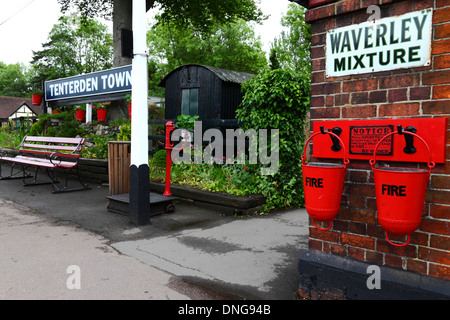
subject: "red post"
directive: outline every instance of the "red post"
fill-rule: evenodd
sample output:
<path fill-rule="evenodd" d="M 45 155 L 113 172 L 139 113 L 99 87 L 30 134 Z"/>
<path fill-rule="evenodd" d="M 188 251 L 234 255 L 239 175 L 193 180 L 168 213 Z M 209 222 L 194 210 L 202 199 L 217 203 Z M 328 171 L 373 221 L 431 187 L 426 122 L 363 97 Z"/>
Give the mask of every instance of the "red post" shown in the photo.
<path fill-rule="evenodd" d="M 165 196 L 170 196 L 172 195 L 170 191 L 170 184 L 171 170 L 172 160 L 171 153 L 173 149 L 174 145 L 174 144 L 171 140 L 171 134 L 175 129 L 174 122 L 170 121 L 166 123 L 166 133 L 165 148 L 167 152 L 166 161 L 166 175 L 165 186 L 165 190 L 163 194 Z"/>

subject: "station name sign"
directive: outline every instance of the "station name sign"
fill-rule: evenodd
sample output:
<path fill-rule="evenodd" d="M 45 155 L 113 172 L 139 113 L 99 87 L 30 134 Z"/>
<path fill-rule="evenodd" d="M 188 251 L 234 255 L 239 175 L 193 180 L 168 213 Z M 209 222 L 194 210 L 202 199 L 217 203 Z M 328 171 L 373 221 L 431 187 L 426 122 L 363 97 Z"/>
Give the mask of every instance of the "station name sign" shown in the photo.
<path fill-rule="evenodd" d="M 327 31 L 326 44 L 326 71 L 327 77 L 332 77 L 383 71 L 405 68 L 418 67 L 430 65 L 431 57 L 432 9 L 428 9 L 409 13 L 398 16 L 371 21 Z"/>
<path fill-rule="evenodd" d="M 132 77 L 131 73 L 132 69 L 132 65 L 112 69 L 83 75 L 53 80 L 45 82 L 45 100 L 50 101 L 69 99 L 108 94 L 131 91 L 132 87 Z"/>

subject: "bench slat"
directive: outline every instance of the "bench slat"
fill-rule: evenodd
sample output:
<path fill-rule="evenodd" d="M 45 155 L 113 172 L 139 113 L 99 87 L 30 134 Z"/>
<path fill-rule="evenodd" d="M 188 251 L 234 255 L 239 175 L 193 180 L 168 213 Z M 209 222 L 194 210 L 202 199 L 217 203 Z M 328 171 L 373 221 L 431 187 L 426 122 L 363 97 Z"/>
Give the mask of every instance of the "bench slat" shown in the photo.
<path fill-rule="evenodd" d="M 25 137 L 24 142 L 40 142 L 49 143 L 70 144 L 74 144 L 76 145 L 81 144 L 81 145 L 85 143 L 86 138 L 74 138 L 54 137 L 50 137 L 32 136 L 29 136 Z"/>
<path fill-rule="evenodd" d="M 22 153 L 30 154 L 43 155 L 49 156 L 52 155 L 55 157 L 61 157 L 68 158 L 79 159 L 80 158 L 80 154 L 76 154 L 62 153 L 50 151 L 36 150 L 20 149 L 19 152 Z"/>
<path fill-rule="evenodd" d="M 74 162 L 64 161 L 58 162 L 60 161 L 55 161 L 54 164 L 49 160 L 47 159 L 36 158 L 30 157 L 20 156 L 20 155 L 15 157 L 15 162 L 25 164 L 39 166 L 44 166 L 50 168 L 62 167 L 63 168 L 70 168 L 74 167 L 78 164 Z"/>
<path fill-rule="evenodd" d="M 67 151 L 72 152 L 77 151 L 81 151 L 82 148 L 80 147 L 64 146 L 54 145 L 50 145 L 32 144 L 25 143 L 20 147 L 27 148 L 37 149 L 50 150 Z"/>

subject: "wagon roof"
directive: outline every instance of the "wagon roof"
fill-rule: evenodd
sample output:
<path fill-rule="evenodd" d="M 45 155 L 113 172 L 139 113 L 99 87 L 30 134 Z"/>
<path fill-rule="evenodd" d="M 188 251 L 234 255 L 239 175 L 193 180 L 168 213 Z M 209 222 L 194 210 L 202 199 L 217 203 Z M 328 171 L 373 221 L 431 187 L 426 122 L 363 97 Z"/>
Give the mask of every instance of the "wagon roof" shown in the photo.
<path fill-rule="evenodd" d="M 204 65 L 196 64 L 186 64 L 188 65 L 183 65 L 173 70 L 161 81 L 160 86 L 164 87 L 167 79 L 174 73 L 185 68 L 188 68 L 193 66 L 202 67 L 212 72 L 220 79 L 225 82 L 229 82 L 233 83 L 240 84 L 251 78 L 255 76 L 254 74 L 240 72 L 213 67 Z"/>

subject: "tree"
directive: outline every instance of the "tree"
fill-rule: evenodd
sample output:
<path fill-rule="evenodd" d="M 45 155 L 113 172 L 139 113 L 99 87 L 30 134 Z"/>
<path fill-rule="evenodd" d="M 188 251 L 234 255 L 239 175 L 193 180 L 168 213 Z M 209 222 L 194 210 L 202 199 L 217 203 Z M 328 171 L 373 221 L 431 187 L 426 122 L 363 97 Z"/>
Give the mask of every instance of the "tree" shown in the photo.
<path fill-rule="evenodd" d="M 267 62 L 260 38 L 256 36 L 251 23 L 240 20 L 230 23 L 213 26 L 209 31 L 199 32 L 191 28 L 184 28 L 168 23 L 162 23 L 158 15 L 156 24 L 147 34 L 147 40 L 150 54 L 149 61 L 149 71 L 153 74 L 150 78 L 150 90 L 154 91 L 162 78 L 168 73 L 181 65 L 193 63 L 202 64 L 225 69 L 257 74 L 267 66 Z"/>
<path fill-rule="evenodd" d="M 247 21 L 253 20 L 260 21 L 263 17 L 261 10 L 257 6 L 254 0 L 223 0 L 219 1 L 213 0 L 182 1 L 178 0 L 147 0 L 147 10 L 158 7 L 162 10 L 161 19 L 166 22 L 170 22 L 184 27 L 190 26 L 197 30 L 202 31 L 208 30 L 217 23 L 221 24 L 241 18 Z M 74 8 L 85 18 L 89 18 L 100 16 L 107 18 L 112 18 L 113 22 L 114 56 L 114 66 L 118 67 L 123 65 L 130 64 L 130 60 L 126 58 L 122 58 L 120 49 L 121 33 L 121 28 L 132 29 L 132 1 L 126 0 L 57 0 L 61 5 L 62 12 L 67 12 L 70 8 Z"/>
<path fill-rule="evenodd" d="M 164 22 L 168 22 L 185 27 L 190 26 L 196 30 L 203 32 L 208 30 L 217 23 L 221 24 L 234 21 L 240 18 L 246 21 L 260 21 L 264 18 L 261 10 L 257 7 L 256 0 L 201 0 L 191 1 L 169 0 L 146 0 L 147 10 L 154 8 L 158 8 L 162 11 L 161 18 Z M 100 16 L 106 18 L 112 18 L 113 22 L 113 36 L 114 46 L 113 63 L 114 67 L 118 67 L 131 64 L 132 60 L 121 55 L 121 28 L 132 30 L 132 0 L 57 0 L 61 5 L 61 9 L 63 13 L 67 12 L 69 9 L 74 8 L 81 14 L 84 19 Z M 113 118 L 117 118 L 126 113 L 127 105 L 125 100 L 112 103 L 109 115 Z"/>
<path fill-rule="evenodd" d="M 13 64 L 7 65 L 1 62 L 0 63 L 0 95 L 6 96 L 17 97 L 26 97 L 31 95 L 28 92 L 28 86 L 26 69 L 24 65 L 20 64 Z"/>
<path fill-rule="evenodd" d="M 32 64 L 34 72 L 33 83 L 38 83 L 43 80 L 47 80 L 83 74 L 111 68 L 112 64 L 112 36 L 109 34 L 106 26 L 92 19 L 82 22 L 75 16 L 61 17 L 58 24 L 55 24 L 49 34 L 49 42 L 43 44 L 43 50 L 35 52 L 33 52 L 33 57 Z"/>
<path fill-rule="evenodd" d="M 290 4 L 289 9 L 285 16 L 282 16 L 281 25 L 288 28 L 288 32 L 283 30 L 279 38 L 275 39 L 272 45 L 271 53 L 278 63 L 274 65 L 277 67 L 287 68 L 300 74 L 304 74 L 309 77 L 311 70 L 310 58 L 311 38 L 311 30 L 310 25 L 305 22 L 305 10 L 303 7 L 296 4 Z"/>

